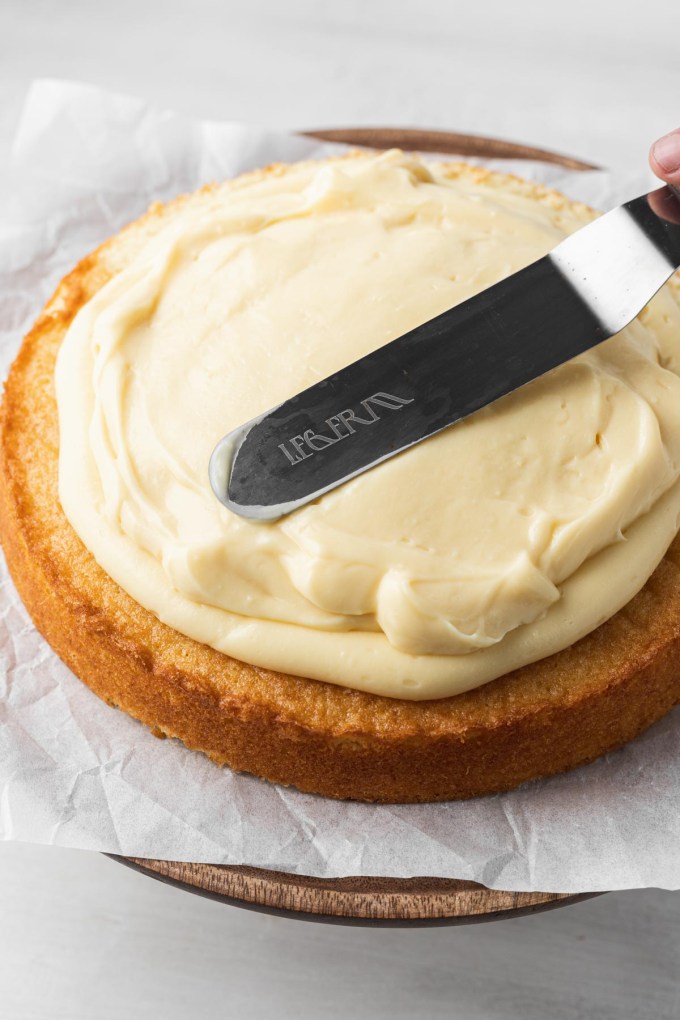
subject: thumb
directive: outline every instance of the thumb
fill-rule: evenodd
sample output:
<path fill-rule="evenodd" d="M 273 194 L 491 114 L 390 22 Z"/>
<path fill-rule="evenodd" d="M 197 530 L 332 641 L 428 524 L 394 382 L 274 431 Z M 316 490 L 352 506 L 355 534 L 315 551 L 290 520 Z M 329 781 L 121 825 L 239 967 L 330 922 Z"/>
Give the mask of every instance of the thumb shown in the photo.
<path fill-rule="evenodd" d="M 677 129 L 656 141 L 651 148 L 649 158 L 651 167 L 655 174 L 663 180 L 676 186 L 680 186 L 680 129 Z"/>

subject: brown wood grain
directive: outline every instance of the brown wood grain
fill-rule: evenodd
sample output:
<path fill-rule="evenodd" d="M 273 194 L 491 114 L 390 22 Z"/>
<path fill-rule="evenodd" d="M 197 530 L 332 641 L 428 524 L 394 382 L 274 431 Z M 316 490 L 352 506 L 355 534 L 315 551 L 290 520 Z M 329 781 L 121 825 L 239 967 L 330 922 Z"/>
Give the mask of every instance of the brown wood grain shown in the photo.
<path fill-rule="evenodd" d="M 559 165 L 572 170 L 594 170 L 596 166 L 573 157 L 530 146 L 487 137 L 423 129 L 388 128 L 384 127 L 322 129 L 304 132 L 308 136 L 327 141 L 373 148 L 385 149 L 395 147 L 410 151 L 434 152 L 444 154 L 490 158 L 505 158 L 535 160 Z"/>
<path fill-rule="evenodd" d="M 242 866 L 227 866 L 112 857 L 141 872 L 191 891 L 246 908 L 304 919 L 348 924 L 406 926 L 471 923 L 527 914 L 589 898 L 589 894 L 574 895 L 570 894 L 512 892 L 491 890 L 472 882 L 434 878 L 395 879 L 368 877 L 351 877 L 336 879 L 322 879 Z"/>
<path fill-rule="evenodd" d="M 491 890 L 472 882 L 434 878 L 399 879 L 364 877 L 322 879 L 244 866 L 226 866 L 112 856 L 113 859 L 153 877 L 191 891 L 246 908 L 312 920 L 354 924 L 405 926 L 469 923 L 518 916 L 576 902 L 590 895 Z M 597 169 L 593 165 L 565 155 L 501 140 L 465 134 L 416 129 L 362 127 L 325 129 L 303 132 L 311 137 L 353 145 L 383 149 L 397 147 L 407 150 L 481 157 L 539 160 L 575 170 Z"/>

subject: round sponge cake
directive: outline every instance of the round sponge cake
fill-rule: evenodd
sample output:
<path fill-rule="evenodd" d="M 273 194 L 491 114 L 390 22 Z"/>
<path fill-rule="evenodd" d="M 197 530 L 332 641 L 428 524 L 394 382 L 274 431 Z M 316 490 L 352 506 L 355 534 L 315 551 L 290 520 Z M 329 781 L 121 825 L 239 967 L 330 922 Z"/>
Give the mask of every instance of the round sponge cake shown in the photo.
<path fill-rule="evenodd" d="M 70 668 L 102 698 L 150 726 L 157 735 L 177 737 L 221 764 L 321 795 L 379 801 L 429 801 L 468 797 L 510 789 L 522 782 L 583 764 L 631 739 L 680 701 L 680 542 L 677 538 L 646 585 L 624 609 L 573 646 L 461 695 L 429 701 L 393 699 L 249 665 L 180 634 L 133 600 L 100 568 L 68 522 L 58 502 L 58 428 L 53 376 L 59 346 L 74 315 L 113 276 L 123 268 L 189 197 L 155 208 L 82 261 L 63 281 L 24 342 L 7 381 L 2 407 L 0 467 L 0 535 L 13 579 L 39 630 Z M 537 202 L 546 199 L 543 189 L 504 177 L 502 186 L 532 191 Z M 272 168 L 261 173 L 285 173 L 285 168 Z"/>

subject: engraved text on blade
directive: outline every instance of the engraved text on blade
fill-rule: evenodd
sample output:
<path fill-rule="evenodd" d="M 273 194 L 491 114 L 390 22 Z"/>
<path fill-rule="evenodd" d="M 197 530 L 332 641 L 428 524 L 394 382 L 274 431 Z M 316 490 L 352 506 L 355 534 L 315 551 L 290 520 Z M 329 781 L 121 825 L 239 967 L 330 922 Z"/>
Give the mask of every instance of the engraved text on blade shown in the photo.
<path fill-rule="evenodd" d="M 280 449 L 292 466 L 310 457 L 317 452 L 333 445 L 356 433 L 358 426 L 371 426 L 383 416 L 375 409 L 401 410 L 404 406 L 413 402 L 413 398 L 404 398 L 384 392 L 378 392 L 361 401 L 359 414 L 350 408 L 341 411 L 325 420 L 324 425 L 328 427 L 330 434 L 308 430 L 278 445 Z"/>

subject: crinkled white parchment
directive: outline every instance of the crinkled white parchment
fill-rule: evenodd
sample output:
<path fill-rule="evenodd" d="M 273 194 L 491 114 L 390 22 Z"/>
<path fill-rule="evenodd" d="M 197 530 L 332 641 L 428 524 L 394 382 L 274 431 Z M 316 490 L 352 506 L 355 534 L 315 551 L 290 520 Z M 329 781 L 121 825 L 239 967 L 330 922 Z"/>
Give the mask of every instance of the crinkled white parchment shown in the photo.
<path fill-rule="evenodd" d="M 333 802 L 220 769 L 174 740 L 158 741 L 146 728 L 100 701 L 70 673 L 36 632 L 3 567 L 0 573 L 0 836 L 143 857 L 252 865 L 318 876 L 364 875 L 457 877 L 508 890 L 583 891 L 652 886 L 680 888 L 680 713 L 671 714 L 633 743 L 587 767 L 498 796 L 468 802 L 415 806 L 378 806 Z M 9 197 L 0 217 L 0 370 L 4 375 L 24 333 L 61 277 L 86 253 L 154 202 L 269 162 L 326 155 L 340 147 L 238 124 L 193 121 L 135 100 L 68 82 L 37 82 L 30 91 L 15 142 L 4 191 Z M 543 164 L 501 164 L 604 208 L 647 189 L 651 181 L 642 164 L 636 174 L 570 173 Z"/>

